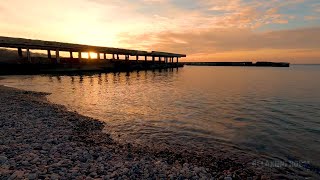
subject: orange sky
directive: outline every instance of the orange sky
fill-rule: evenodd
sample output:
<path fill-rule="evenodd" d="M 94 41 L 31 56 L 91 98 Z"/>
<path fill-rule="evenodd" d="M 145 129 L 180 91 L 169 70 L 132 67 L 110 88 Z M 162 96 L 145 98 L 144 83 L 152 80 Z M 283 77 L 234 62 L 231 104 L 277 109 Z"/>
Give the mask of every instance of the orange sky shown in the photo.
<path fill-rule="evenodd" d="M 137 0 L 70 0 L 66 1 L 60 0 L 30 0 L 26 1 L 16 0 L 1 0 L 0 9 L 0 36 L 6 36 L 59 41 L 95 45 L 136 49 L 166 51 L 180 53 L 185 53 L 189 56 L 183 61 L 256 61 L 260 60 L 281 61 L 287 61 L 293 63 L 320 63 L 320 2 L 316 0 L 263 0 L 259 1 L 247 0 Z"/>

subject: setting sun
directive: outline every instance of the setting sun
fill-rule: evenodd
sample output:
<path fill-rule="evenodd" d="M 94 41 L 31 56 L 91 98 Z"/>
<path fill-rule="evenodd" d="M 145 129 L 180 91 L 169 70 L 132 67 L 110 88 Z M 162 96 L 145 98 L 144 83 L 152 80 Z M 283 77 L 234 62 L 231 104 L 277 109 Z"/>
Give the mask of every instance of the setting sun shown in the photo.
<path fill-rule="evenodd" d="M 84 52 L 81 53 L 81 58 L 86 59 L 93 59 L 97 59 L 98 56 L 97 53 L 93 52 L 88 53 Z M 89 54 L 90 54 L 90 58 L 89 58 Z"/>

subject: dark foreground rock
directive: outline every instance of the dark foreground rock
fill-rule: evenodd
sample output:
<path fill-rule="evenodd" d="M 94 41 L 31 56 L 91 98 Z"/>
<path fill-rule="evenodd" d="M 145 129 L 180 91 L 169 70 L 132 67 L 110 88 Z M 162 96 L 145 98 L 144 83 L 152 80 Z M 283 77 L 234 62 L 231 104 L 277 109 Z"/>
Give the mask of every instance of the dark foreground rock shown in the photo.
<path fill-rule="evenodd" d="M 159 150 L 150 148 L 134 147 L 130 144 L 120 144 L 116 142 L 107 134 L 102 132 L 104 126 L 102 122 L 80 115 L 74 112 L 68 112 L 65 107 L 51 104 L 44 99 L 45 93 L 27 92 L 1 86 L 0 88 L 0 179 L 227 179 L 269 179 L 273 177 L 284 178 L 291 178 L 297 175 L 293 172 L 287 171 L 279 175 L 267 170 L 251 166 L 247 163 L 241 163 L 229 158 L 213 154 L 207 154 L 184 151 L 177 151 L 166 149 Z"/>

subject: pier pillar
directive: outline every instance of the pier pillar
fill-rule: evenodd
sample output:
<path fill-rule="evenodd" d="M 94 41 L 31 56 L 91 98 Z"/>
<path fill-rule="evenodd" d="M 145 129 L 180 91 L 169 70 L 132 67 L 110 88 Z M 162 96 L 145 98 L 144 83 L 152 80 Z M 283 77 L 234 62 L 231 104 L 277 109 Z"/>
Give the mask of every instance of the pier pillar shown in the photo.
<path fill-rule="evenodd" d="M 145 61 L 147 61 L 147 56 L 145 56 Z"/>
<path fill-rule="evenodd" d="M 174 57 L 171 57 L 171 63 L 174 63 Z"/>
<path fill-rule="evenodd" d="M 52 55 L 51 57 L 51 50 L 47 50 L 48 59 L 51 59 Z"/>
<path fill-rule="evenodd" d="M 125 55 L 125 60 L 129 60 L 129 55 Z"/>
<path fill-rule="evenodd" d="M 57 63 L 60 63 L 60 59 L 59 50 L 57 48 L 56 53 L 56 59 Z"/>
<path fill-rule="evenodd" d="M 23 58 L 22 48 L 18 48 L 18 54 L 20 58 Z"/>
<path fill-rule="evenodd" d="M 112 54 L 112 60 L 115 60 L 115 54 Z"/>
<path fill-rule="evenodd" d="M 179 62 L 179 57 L 176 57 L 176 60 L 178 64 Z"/>
<path fill-rule="evenodd" d="M 104 53 L 104 60 L 108 59 L 106 57 L 106 53 Z"/>
<path fill-rule="evenodd" d="M 74 52 L 70 51 L 70 58 L 73 59 L 73 53 Z"/>
<path fill-rule="evenodd" d="M 161 63 L 161 57 L 159 57 L 159 63 Z"/>
<path fill-rule="evenodd" d="M 136 57 L 136 61 L 139 61 L 139 56 L 137 55 Z"/>
<path fill-rule="evenodd" d="M 80 52 L 78 52 L 78 59 L 81 60 L 82 58 L 82 53 Z"/>
<path fill-rule="evenodd" d="M 119 54 L 117 54 L 117 60 L 119 60 Z"/>
<path fill-rule="evenodd" d="M 152 57 L 152 61 L 154 64 L 155 60 L 155 57 L 153 55 Z"/>
<path fill-rule="evenodd" d="M 30 63 L 31 61 L 31 55 L 30 50 L 31 49 L 27 48 L 27 58 Z"/>

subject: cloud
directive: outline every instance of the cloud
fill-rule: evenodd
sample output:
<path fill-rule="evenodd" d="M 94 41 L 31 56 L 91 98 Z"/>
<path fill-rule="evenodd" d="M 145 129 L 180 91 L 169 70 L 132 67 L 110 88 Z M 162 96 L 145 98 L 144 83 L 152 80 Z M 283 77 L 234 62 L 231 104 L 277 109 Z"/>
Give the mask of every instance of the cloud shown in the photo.
<path fill-rule="evenodd" d="M 162 50 L 167 49 L 180 52 L 186 51 L 191 54 L 198 53 L 205 53 L 220 52 L 240 50 L 276 49 L 311 49 L 320 48 L 320 37 L 318 36 L 320 33 L 320 27 L 316 27 L 312 28 L 307 28 L 291 30 L 286 30 L 266 32 L 257 32 L 250 30 L 252 29 L 218 28 L 211 29 L 195 32 L 190 31 L 188 32 L 175 33 L 169 32 L 164 32 L 157 34 L 151 34 L 133 35 L 127 34 L 122 37 L 124 42 L 123 43 L 131 44 L 134 46 L 144 46 L 140 44 L 143 44 L 147 46 L 144 48 L 157 48 Z"/>
<path fill-rule="evenodd" d="M 320 3 L 316 4 L 314 4 L 313 7 L 315 12 L 319 13 L 320 11 Z"/>
<path fill-rule="evenodd" d="M 314 16 L 304 16 L 304 19 L 308 21 L 312 21 L 320 19 L 320 17 Z"/>
<path fill-rule="evenodd" d="M 262 1 L 254 1 L 232 0 L 227 1 L 223 0 L 202 0 L 196 1 L 182 0 L 152 0 L 122 1 L 110 1 L 106 2 L 102 0 L 88 0 L 86 1 L 98 3 L 102 6 L 113 4 L 119 8 L 118 10 L 124 13 L 128 19 L 141 16 L 142 13 L 145 18 L 146 24 L 151 22 L 153 26 L 157 26 L 158 30 L 151 28 L 149 30 L 158 31 L 167 30 L 176 31 L 180 31 L 187 27 L 195 29 L 201 28 L 240 27 L 256 28 L 263 25 L 274 24 L 283 24 L 288 23 L 289 20 L 292 19 L 292 15 L 288 15 L 279 13 L 279 8 L 289 6 L 304 2 L 300 0 L 284 1 L 280 0 Z M 120 17 L 124 15 L 119 14 Z"/>
<path fill-rule="evenodd" d="M 299 51 L 299 57 L 303 60 L 302 52 L 319 52 L 320 48 L 320 37 L 318 36 L 320 33 L 320 27 L 314 27 L 312 28 L 306 28 L 290 30 L 283 30 L 267 32 L 256 32 L 246 28 L 241 29 L 229 28 L 217 28 L 194 32 L 195 31 L 176 33 L 168 32 L 164 32 L 157 34 L 151 34 L 133 35 L 127 34 L 122 37 L 122 43 L 130 44 L 134 47 L 138 47 L 142 49 L 156 50 L 177 52 L 181 53 L 185 53 L 192 57 L 196 56 L 206 60 L 214 55 L 222 55 L 225 57 L 229 57 L 229 60 L 236 57 L 236 53 L 246 58 L 245 51 L 247 55 L 254 54 L 258 57 L 259 51 L 262 58 L 272 55 L 272 53 L 276 56 L 280 56 L 281 53 L 285 53 L 287 57 Z M 320 60 L 320 53 L 318 53 L 318 57 Z M 269 55 L 265 52 L 270 52 Z M 308 57 L 307 53 L 304 54 Z"/>

